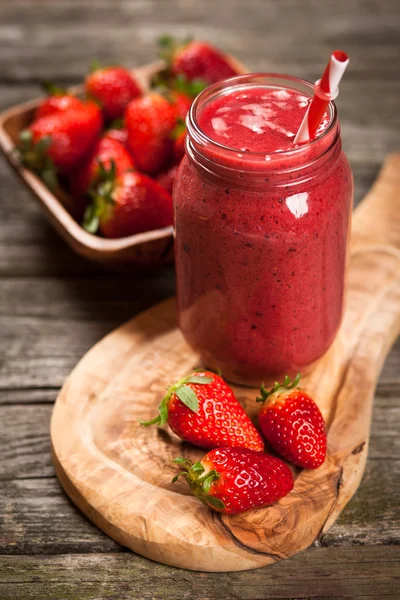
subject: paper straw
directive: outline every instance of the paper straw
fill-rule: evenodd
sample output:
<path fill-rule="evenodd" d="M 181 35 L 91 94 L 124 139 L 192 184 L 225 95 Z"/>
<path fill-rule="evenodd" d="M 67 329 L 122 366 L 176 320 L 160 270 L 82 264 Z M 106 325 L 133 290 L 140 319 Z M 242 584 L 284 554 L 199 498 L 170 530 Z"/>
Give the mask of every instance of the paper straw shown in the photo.
<path fill-rule="evenodd" d="M 349 59 L 346 53 L 340 50 L 335 50 L 332 54 L 323 74 L 320 80 L 315 83 L 314 91 L 314 95 L 301 124 L 294 140 L 294 144 L 301 144 L 310 141 L 314 137 L 328 106 L 329 102 L 333 100 L 337 97 L 339 92 L 338 87 L 340 81 L 349 63 Z"/>

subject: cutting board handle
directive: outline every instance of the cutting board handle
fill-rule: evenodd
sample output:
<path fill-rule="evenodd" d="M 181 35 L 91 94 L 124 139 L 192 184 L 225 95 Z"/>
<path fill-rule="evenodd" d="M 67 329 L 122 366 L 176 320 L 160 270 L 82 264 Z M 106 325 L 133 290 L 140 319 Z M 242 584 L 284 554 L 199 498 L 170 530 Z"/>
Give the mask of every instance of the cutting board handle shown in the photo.
<path fill-rule="evenodd" d="M 388 155 L 376 180 L 372 187 L 361 204 L 356 208 L 352 231 L 352 248 L 362 244 L 382 244 L 390 246 L 400 251 L 400 152 Z"/>

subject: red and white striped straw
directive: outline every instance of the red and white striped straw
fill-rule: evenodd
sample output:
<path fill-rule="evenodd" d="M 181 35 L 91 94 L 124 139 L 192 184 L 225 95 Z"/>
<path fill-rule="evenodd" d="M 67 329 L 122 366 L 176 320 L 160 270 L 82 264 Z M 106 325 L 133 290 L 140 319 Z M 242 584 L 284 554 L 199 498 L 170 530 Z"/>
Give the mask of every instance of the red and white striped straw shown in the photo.
<path fill-rule="evenodd" d="M 339 92 L 338 87 L 340 81 L 348 65 L 349 61 L 348 55 L 344 52 L 340 50 L 335 50 L 331 55 L 330 59 L 320 80 L 315 83 L 314 94 L 313 98 L 308 108 L 294 140 L 294 144 L 301 144 L 309 141 L 313 139 L 325 113 L 329 103 L 337 97 Z"/>

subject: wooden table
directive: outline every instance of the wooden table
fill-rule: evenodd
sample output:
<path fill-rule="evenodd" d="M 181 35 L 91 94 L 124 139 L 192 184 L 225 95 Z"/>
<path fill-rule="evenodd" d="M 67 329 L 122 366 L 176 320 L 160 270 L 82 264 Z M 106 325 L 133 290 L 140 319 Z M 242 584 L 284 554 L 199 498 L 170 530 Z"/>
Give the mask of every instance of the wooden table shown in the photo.
<path fill-rule="evenodd" d="M 102 534 L 78 512 L 62 492 L 55 477 L 50 457 L 49 423 L 53 402 L 66 376 L 88 348 L 118 324 L 175 292 L 173 270 L 128 277 L 102 271 L 73 254 L 49 227 L 31 198 L 2 159 L 0 167 L 0 598 L 4 600 L 36 600 L 227 599 L 400 599 L 400 484 L 400 344 L 396 345 L 388 357 L 377 389 L 369 458 L 365 476 L 358 492 L 331 530 L 312 548 L 287 561 L 257 571 L 228 574 L 199 574 L 161 566 L 127 551 Z M 46 4 L 37 0 L 2 0 L 0 7 L 0 108 L 37 96 L 43 78 L 66 84 L 79 82 L 94 56 L 106 63 L 142 64 L 154 56 L 156 38 L 165 31 L 181 36 L 192 33 L 215 42 L 255 70 L 286 72 L 313 80 L 318 77 L 331 49 L 342 46 L 352 58 L 338 101 L 345 147 L 354 171 L 356 201 L 360 200 L 371 184 L 387 152 L 400 149 L 400 112 L 399 45 L 400 7 L 398 0 L 113 0 L 55 0 Z"/>

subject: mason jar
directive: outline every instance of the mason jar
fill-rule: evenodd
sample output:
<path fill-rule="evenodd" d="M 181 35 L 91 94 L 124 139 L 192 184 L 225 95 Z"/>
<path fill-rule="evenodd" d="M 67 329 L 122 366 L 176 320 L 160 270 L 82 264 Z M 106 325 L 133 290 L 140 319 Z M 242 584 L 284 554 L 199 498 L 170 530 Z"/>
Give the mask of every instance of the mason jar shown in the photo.
<path fill-rule="evenodd" d="M 176 278 L 179 326 L 187 342 L 199 354 L 204 366 L 219 370 L 230 381 L 253 385 L 306 370 L 331 347 L 342 318 L 353 187 L 351 169 L 342 148 L 336 105 L 331 101 L 327 110 L 325 127 L 314 140 L 300 146 L 290 145 L 283 150 L 255 151 L 246 147 L 246 140 L 236 137 L 232 146 L 210 131 L 210 118 L 226 106 L 233 93 L 254 103 L 255 94 L 277 92 L 301 95 L 306 105 L 313 93 L 313 84 L 297 78 L 275 74 L 248 74 L 211 85 L 196 98 L 187 117 L 186 155 L 181 163 L 174 190 Z"/>

